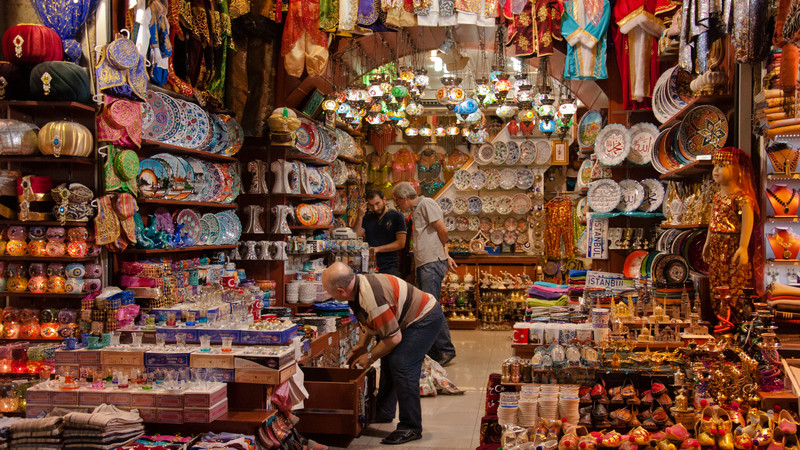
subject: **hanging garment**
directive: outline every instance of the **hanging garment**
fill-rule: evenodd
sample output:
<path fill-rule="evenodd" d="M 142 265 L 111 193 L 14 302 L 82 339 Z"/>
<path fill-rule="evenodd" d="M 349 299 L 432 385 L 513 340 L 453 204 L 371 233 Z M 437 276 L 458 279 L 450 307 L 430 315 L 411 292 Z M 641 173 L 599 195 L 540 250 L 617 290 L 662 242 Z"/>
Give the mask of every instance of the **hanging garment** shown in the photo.
<path fill-rule="evenodd" d="M 79 63 L 82 55 L 80 43 L 75 39 L 88 19 L 92 17 L 100 0 L 32 0 L 31 2 L 42 23 L 56 32 L 62 40 L 64 53 L 71 62 Z"/>
<path fill-rule="evenodd" d="M 455 26 L 457 23 L 457 16 L 454 10 L 455 5 L 454 0 L 431 0 L 429 9 L 428 9 L 426 14 L 417 13 L 418 26 L 434 27 L 441 26 Z"/>
<path fill-rule="evenodd" d="M 768 56 L 770 48 L 770 40 L 761 38 L 769 33 L 769 16 L 770 2 L 766 0 L 734 0 L 733 7 L 733 14 L 737 19 L 732 25 L 732 34 L 731 38 L 737 62 L 747 64 L 753 64 L 764 60 Z"/>
<path fill-rule="evenodd" d="M 319 28 L 323 31 L 330 33 L 333 33 L 337 31 L 339 23 L 339 12 L 340 4 L 339 0 L 320 0 L 320 21 Z"/>
<path fill-rule="evenodd" d="M 290 0 L 282 40 L 281 55 L 284 59 L 285 69 L 290 76 L 298 78 L 302 75 L 304 67 L 310 76 L 318 76 L 322 74 L 329 58 L 327 34 L 319 29 L 319 0 Z"/>
<path fill-rule="evenodd" d="M 574 208 L 571 200 L 567 197 L 558 196 L 547 202 L 545 206 L 546 212 L 546 231 L 547 257 L 554 259 L 568 258 L 574 256 L 573 216 Z M 563 242 L 563 254 L 561 250 Z"/>
<path fill-rule="evenodd" d="M 561 40 L 561 20 L 563 12 L 563 6 L 560 0 L 539 0 L 534 3 L 525 2 L 522 10 L 519 14 L 513 15 L 514 8 L 513 2 L 507 0 L 504 14 L 512 14 L 513 20 L 513 25 L 509 27 L 509 37 L 506 45 L 515 44 L 516 50 L 515 56 L 547 56 L 553 54 L 553 46 L 554 40 Z"/>
<path fill-rule="evenodd" d="M 567 0 L 564 4 L 561 31 L 567 42 L 567 54 L 564 74 L 566 79 L 584 80 L 607 79 L 606 62 L 606 34 L 611 14 L 611 8 L 608 0 Z"/>
<path fill-rule="evenodd" d="M 780 85 L 786 95 L 792 97 L 796 89 L 798 73 L 798 61 L 800 58 L 798 48 L 792 39 L 795 35 L 794 24 L 800 24 L 800 21 L 796 21 L 796 18 L 800 18 L 798 14 L 789 14 L 793 11 L 800 11 L 800 9 L 794 7 L 798 3 L 790 0 L 779 0 L 775 29 L 772 42 L 775 46 L 781 48 L 780 69 L 779 75 Z"/>
<path fill-rule="evenodd" d="M 381 0 L 358 0 L 358 25 L 363 28 L 376 32 L 390 31 L 385 25 L 387 18 L 387 13 L 381 6 Z"/>
<path fill-rule="evenodd" d="M 623 109 L 631 109 L 633 102 L 645 102 L 644 106 L 649 106 L 649 99 L 660 71 L 658 59 L 658 43 L 657 39 L 665 29 L 661 15 L 673 10 L 678 6 L 667 0 L 619 0 L 614 7 L 614 19 L 616 23 L 613 33 L 617 60 L 623 84 Z"/>

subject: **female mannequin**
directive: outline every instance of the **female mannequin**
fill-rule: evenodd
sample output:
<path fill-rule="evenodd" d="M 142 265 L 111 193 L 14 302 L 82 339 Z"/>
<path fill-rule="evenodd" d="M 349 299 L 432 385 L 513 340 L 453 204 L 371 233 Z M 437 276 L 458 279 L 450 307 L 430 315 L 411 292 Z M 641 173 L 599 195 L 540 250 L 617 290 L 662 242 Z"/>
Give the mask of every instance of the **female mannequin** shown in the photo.
<path fill-rule="evenodd" d="M 740 150 L 732 147 L 727 147 L 716 151 L 713 158 L 714 166 L 712 177 L 721 189 L 714 196 L 709 231 L 703 250 L 703 257 L 709 264 L 710 285 L 713 290 L 720 286 L 729 286 L 731 297 L 731 321 L 736 322 L 735 318 L 742 319 L 743 307 L 742 288 L 754 287 L 759 293 L 763 293 L 763 256 L 761 246 L 763 240 L 760 229 L 758 202 L 753 188 L 753 180 L 749 157 Z M 714 304 L 716 314 L 724 319 L 729 313 L 726 304 Z"/>

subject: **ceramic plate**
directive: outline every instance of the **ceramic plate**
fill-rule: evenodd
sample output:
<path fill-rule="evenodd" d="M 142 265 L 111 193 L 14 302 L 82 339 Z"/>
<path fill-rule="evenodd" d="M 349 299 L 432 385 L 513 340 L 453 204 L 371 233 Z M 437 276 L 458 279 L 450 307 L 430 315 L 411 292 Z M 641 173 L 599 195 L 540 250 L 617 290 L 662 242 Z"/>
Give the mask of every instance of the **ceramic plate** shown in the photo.
<path fill-rule="evenodd" d="M 522 189 L 528 189 L 533 186 L 534 180 L 534 174 L 530 169 L 524 168 L 522 169 L 516 169 L 516 187 Z"/>
<path fill-rule="evenodd" d="M 456 230 L 461 232 L 466 231 L 469 229 L 469 221 L 467 217 L 461 216 L 456 218 Z"/>
<path fill-rule="evenodd" d="M 480 190 L 485 186 L 487 181 L 487 177 L 486 173 L 482 170 L 479 169 L 474 172 L 472 172 L 471 177 L 471 188 L 475 190 Z"/>
<path fill-rule="evenodd" d="M 321 138 L 318 134 L 316 124 L 307 119 L 300 117 L 301 126 L 296 130 L 296 148 L 302 152 L 308 154 L 313 154 L 317 152 L 318 148 L 321 144 Z"/>
<path fill-rule="evenodd" d="M 483 206 L 481 199 L 477 196 L 472 196 L 467 199 L 468 205 L 468 213 L 473 215 L 481 212 Z"/>
<path fill-rule="evenodd" d="M 453 178 L 453 184 L 457 190 L 466 190 L 470 189 L 470 185 L 472 180 L 471 175 L 467 170 L 459 169 L 454 173 Z"/>
<path fill-rule="evenodd" d="M 618 184 L 621 191 L 620 201 L 617 207 L 619 210 L 629 212 L 634 211 L 640 207 L 645 197 L 645 191 L 643 187 L 638 181 L 627 179 L 619 182 Z"/>
<path fill-rule="evenodd" d="M 478 231 L 479 227 L 479 220 L 478 216 L 472 215 L 469 218 L 468 229 L 471 231 Z"/>
<path fill-rule="evenodd" d="M 220 114 L 219 116 L 225 124 L 227 133 L 227 147 L 221 153 L 230 156 L 237 154 L 244 142 L 244 131 L 242 127 L 236 119 L 228 115 Z M 336 157 L 334 154 L 333 159 L 325 159 L 330 162 Z"/>
<path fill-rule="evenodd" d="M 492 190 L 499 189 L 501 181 L 500 172 L 495 169 L 489 169 L 484 172 L 486 172 L 487 178 L 486 189 Z"/>
<path fill-rule="evenodd" d="M 584 222 L 587 220 L 586 213 L 586 197 L 581 197 L 576 203 L 575 212 L 576 210 L 576 215 L 579 221 Z"/>
<path fill-rule="evenodd" d="M 532 203 L 530 197 L 526 194 L 520 193 L 515 195 L 512 199 L 513 203 L 513 212 L 516 214 L 527 214 L 531 209 Z"/>
<path fill-rule="evenodd" d="M 457 197 L 453 202 L 453 213 L 459 215 L 467 213 L 468 209 L 468 203 L 466 199 L 462 197 Z"/>
<path fill-rule="evenodd" d="M 213 122 L 214 136 L 212 140 L 214 146 L 208 151 L 219 154 L 222 153 L 230 146 L 230 143 L 227 126 L 223 120 L 219 115 L 213 114 L 211 116 Z"/>
<path fill-rule="evenodd" d="M 500 187 L 506 190 L 514 188 L 516 184 L 517 180 L 517 173 L 515 169 L 507 168 L 500 171 Z"/>
<path fill-rule="evenodd" d="M 168 166 L 160 160 L 149 158 L 140 161 L 139 168 L 139 173 L 137 177 L 138 188 L 142 196 L 146 198 L 163 198 L 166 194 L 170 186 L 170 174 L 168 170 Z"/>
<path fill-rule="evenodd" d="M 586 187 L 590 184 L 591 180 L 592 170 L 592 160 L 588 159 L 584 160 L 580 167 L 578 175 L 578 186 L 581 188 Z"/>
<path fill-rule="evenodd" d="M 535 159 L 534 164 L 539 166 L 548 165 L 551 157 L 552 149 L 550 142 L 545 140 L 536 141 L 537 154 Z"/>
<path fill-rule="evenodd" d="M 647 251 L 640 250 L 632 252 L 625 260 L 623 274 L 628 278 L 640 278 L 641 269 L 642 263 L 648 255 Z"/>
<path fill-rule="evenodd" d="M 501 230 L 493 230 L 490 236 L 490 241 L 495 245 L 499 245 L 503 243 L 504 237 L 504 232 Z"/>
<path fill-rule="evenodd" d="M 578 240 L 578 248 L 579 252 L 583 255 L 586 255 L 588 252 L 588 230 L 584 230 L 581 234 Z"/>
<path fill-rule="evenodd" d="M 495 154 L 495 150 L 493 145 L 489 143 L 484 144 L 479 146 L 476 146 L 477 150 L 475 153 L 474 157 L 476 161 L 479 165 L 483 165 L 490 164 L 493 159 Z"/>
<path fill-rule="evenodd" d="M 517 219 L 509 217 L 510 218 L 506 218 L 503 224 L 503 229 L 507 231 L 515 231 L 517 228 L 517 223 L 518 223 Z"/>
<path fill-rule="evenodd" d="M 634 164 L 642 165 L 650 163 L 653 146 L 659 134 L 659 130 L 655 125 L 648 123 L 638 123 L 632 127 L 629 131 L 631 138 L 631 147 L 627 159 Z"/>
<path fill-rule="evenodd" d="M 723 112 L 718 108 L 712 105 L 697 106 L 689 112 L 681 123 L 679 133 L 680 146 L 692 157 L 703 155 L 710 155 L 716 150 L 724 146 L 728 136 L 728 122 Z"/>
<path fill-rule="evenodd" d="M 593 147 L 598 134 L 603 127 L 603 118 L 600 112 L 596 110 L 590 110 L 581 117 L 578 127 L 578 140 L 580 145 L 584 147 Z"/>
<path fill-rule="evenodd" d="M 206 228 L 208 232 L 208 238 L 205 242 L 205 245 L 217 245 L 220 238 L 220 234 L 221 230 L 219 221 L 215 214 L 210 213 L 206 213 L 201 217 L 201 221 L 206 224 Z"/>
<path fill-rule="evenodd" d="M 520 146 L 520 153 L 519 164 L 527 166 L 533 164 L 537 157 L 537 152 L 536 143 L 531 140 L 525 140 Z"/>
<path fill-rule="evenodd" d="M 482 205 L 482 212 L 489 214 L 494 213 L 495 209 L 496 202 L 494 197 L 490 195 L 485 195 L 481 197 Z"/>
<path fill-rule="evenodd" d="M 163 141 L 175 133 L 177 118 L 167 102 L 175 103 L 173 99 L 166 100 L 159 94 L 153 91 L 147 91 L 146 97 L 147 105 L 143 111 L 143 120 L 147 122 L 143 124 L 143 138 L 159 141 Z"/>
<path fill-rule="evenodd" d="M 508 150 L 504 142 L 496 142 L 494 145 L 494 151 L 495 149 L 494 155 L 492 160 L 492 164 L 497 165 L 501 165 L 505 163 L 508 155 Z"/>
<path fill-rule="evenodd" d="M 495 206 L 497 213 L 504 215 L 512 213 L 513 207 L 513 201 L 511 197 L 506 195 L 504 195 L 497 198 L 496 204 Z"/>
<path fill-rule="evenodd" d="M 213 134 L 213 126 L 208 115 L 199 105 L 190 102 L 186 102 L 184 108 L 186 112 L 186 116 L 189 117 L 193 125 L 193 135 L 187 136 L 184 141 L 187 148 L 197 149 L 201 148 L 209 142 Z"/>
<path fill-rule="evenodd" d="M 620 164 L 628 155 L 630 150 L 631 138 L 627 130 L 624 126 L 617 124 L 613 124 L 605 126 L 597 136 L 594 147 L 597 158 L 600 162 L 607 166 L 615 166 Z"/>
<path fill-rule="evenodd" d="M 587 197 L 588 202 L 593 211 L 603 213 L 609 212 L 613 211 L 620 202 L 621 190 L 618 184 L 612 180 L 608 179 L 601 179 L 591 183 Z"/>
<path fill-rule="evenodd" d="M 455 218 L 451 216 L 445 216 L 444 221 L 445 225 L 448 231 L 455 231 Z"/>
<path fill-rule="evenodd" d="M 492 228 L 492 223 L 490 219 L 486 217 L 481 217 L 479 220 L 479 229 L 484 232 L 489 232 Z"/>
<path fill-rule="evenodd" d="M 503 242 L 508 245 L 512 245 L 516 243 L 517 241 L 517 233 L 514 231 L 507 231 L 504 233 L 504 237 Z"/>
<path fill-rule="evenodd" d="M 437 200 L 437 202 L 442 210 L 443 214 L 449 214 L 453 211 L 454 207 L 454 204 L 452 200 L 448 197 L 442 197 Z"/>
<path fill-rule="evenodd" d="M 665 190 L 661 181 L 651 178 L 640 181 L 640 183 L 644 189 L 644 199 L 638 210 L 648 212 L 656 212 L 664 200 Z"/>
<path fill-rule="evenodd" d="M 508 155 L 505 162 L 506 164 L 511 165 L 517 164 L 519 160 L 520 156 L 520 150 L 518 145 L 515 141 L 511 140 L 506 142 L 506 146 L 508 150 Z"/>
<path fill-rule="evenodd" d="M 201 229 L 200 222 L 201 216 L 197 211 L 190 209 L 185 209 L 178 212 L 175 217 L 175 223 L 183 226 L 182 232 L 192 239 L 193 245 L 196 245 L 201 239 Z"/>

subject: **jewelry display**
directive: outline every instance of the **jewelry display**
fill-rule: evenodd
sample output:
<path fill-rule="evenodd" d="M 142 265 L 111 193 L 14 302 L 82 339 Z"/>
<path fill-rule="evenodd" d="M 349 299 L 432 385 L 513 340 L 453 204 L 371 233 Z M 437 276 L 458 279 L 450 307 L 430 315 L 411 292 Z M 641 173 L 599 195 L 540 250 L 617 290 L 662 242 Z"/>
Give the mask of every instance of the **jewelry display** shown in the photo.
<path fill-rule="evenodd" d="M 786 185 L 776 185 L 771 185 L 771 188 L 766 188 L 767 197 L 777 217 L 778 216 L 796 216 L 800 202 L 800 197 L 795 189 L 788 188 Z"/>
<path fill-rule="evenodd" d="M 797 240 L 797 236 L 790 228 L 782 227 L 776 227 L 774 233 L 767 235 L 776 257 L 780 259 L 791 260 L 797 259 L 798 251 L 800 251 L 800 241 Z"/>
<path fill-rule="evenodd" d="M 788 175 L 795 173 L 800 159 L 800 151 L 793 149 L 786 144 L 778 142 L 768 147 L 766 153 L 773 169 L 772 173 Z"/>

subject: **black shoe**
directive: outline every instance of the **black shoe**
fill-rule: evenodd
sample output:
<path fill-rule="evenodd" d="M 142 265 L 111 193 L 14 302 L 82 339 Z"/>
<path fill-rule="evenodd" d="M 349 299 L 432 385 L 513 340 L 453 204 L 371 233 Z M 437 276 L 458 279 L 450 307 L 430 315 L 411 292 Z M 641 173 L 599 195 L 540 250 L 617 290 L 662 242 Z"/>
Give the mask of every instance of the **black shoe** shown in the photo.
<path fill-rule="evenodd" d="M 418 433 L 412 430 L 404 429 L 406 430 L 398 429 L 393 432 L 385 438 L 381 440 L 381 444 L 388 445 L 398 445 L 406 443 L 415 440 L 421 439 L 421 433 Z"/>
<path fill-rule="evenodd" d="M 370 422 L 370 423 L 375 424 L 382 424 L 394 422 L 392 421 L 395 419 L 391 418 L 381 418 L 377 417 Z"/>
<path fill-rule="evenodd" d="M 447 354 L 439 361 L 437 362 L 443 367 L 444 367 L 451 363 L 454 358 L 456 357 L 455 353 L 451 353 L 453 354 Z"/>

